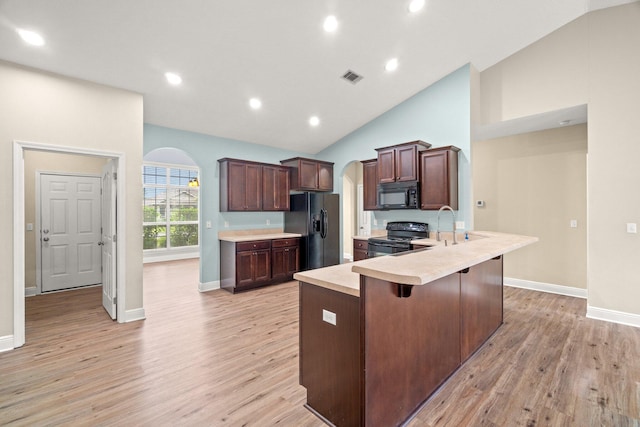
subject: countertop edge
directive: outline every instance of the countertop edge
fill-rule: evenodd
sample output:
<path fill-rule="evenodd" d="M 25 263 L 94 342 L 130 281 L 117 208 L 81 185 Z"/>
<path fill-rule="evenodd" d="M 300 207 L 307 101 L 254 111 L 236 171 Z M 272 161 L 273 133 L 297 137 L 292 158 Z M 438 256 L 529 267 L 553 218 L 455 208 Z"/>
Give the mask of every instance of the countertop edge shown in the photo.
<path fill-rule="evenodd" d="M 293 233 L 279 233 L 257 234 L 251 235 L 229 236 L 219 236 L 218 240 L 222 241 L 233 242 L 242 242 L 258 240 L 269 240 L 285 238 L 290 238 L 301 237 L 301 234 Z"/>

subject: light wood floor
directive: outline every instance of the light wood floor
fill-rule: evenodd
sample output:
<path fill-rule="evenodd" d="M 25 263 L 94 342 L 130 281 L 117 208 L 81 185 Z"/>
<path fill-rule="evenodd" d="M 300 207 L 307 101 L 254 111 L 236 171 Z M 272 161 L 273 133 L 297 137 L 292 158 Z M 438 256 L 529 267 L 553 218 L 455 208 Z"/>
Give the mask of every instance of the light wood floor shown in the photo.
<path fill-rule="evenodd" d="M 223 291 L 197 292 L 198 260 L 192 260 L 144 266 L 146 320 L 122 325 L 109 320 L 101 307 L 99 287 L 27 298 L 27 344 L 20 349 L 0 354 L 0 425 L 37 426 L 41 425 L 320 426 L 324 425 L 304 407 L 305 391 L 298 383 L 298 290 L 294 282 L 235 295 Z M 476 355 L 439 390 L 409 426 L 640 426 L 640 329 L 586 319 L 584 300 L 505 287 L 505 324 Z"/>

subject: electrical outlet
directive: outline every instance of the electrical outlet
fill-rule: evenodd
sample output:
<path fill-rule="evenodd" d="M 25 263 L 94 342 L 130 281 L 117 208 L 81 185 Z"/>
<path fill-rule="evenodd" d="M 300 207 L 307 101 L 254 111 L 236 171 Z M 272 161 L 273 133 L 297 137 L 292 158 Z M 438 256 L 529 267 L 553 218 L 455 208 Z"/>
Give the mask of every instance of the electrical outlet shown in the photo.
<path fill-rule="evenodd" d="M 224 227 L 227 228 L 229 227 L 229 223 L 228 221 L 224 221 Z"/>
<path fill-rule="evenodd" d="M 211 229 L 212 227 L 212 223 L 209 219 L 207 222 L 206 220 L 206 227 L 207 229 Z"/>
<path fill-rule="evenodd" d="M 386 226 L 388 221 L 386 219 L 384 220 L 383 221 L 383 226 Z"/>
<path fill-rule="evenodd" d="M 266 219 L 266 225 L 270 225 L 271 224 L 270 219 Z"/>
<path fill-rule="evenodd" d="M 628 223 L 626 224 L 627 228 L 627 233 L 637 233 L 637 224 L 635 223 Z"/>
<path fill-rule="evenodd" d="M 570 227 L 572 228 L 576 228 L 578 227 L 577 220 L 573 219 L 571 220 L 570 221 Z"/>
<path fill-rule="evenodd" d="M 323 321 L 324 321 L 333 325 L 336 325 L 337 321 L 337 318 L 336 313 L 323 309 L 322 312 L 323 317 Z"/>
<path fill-rule="evenodd" d="M 463 221 L 456 221 L 455 225 L 457 230 L 463 230 L 465 227 L 465 222 Z"/>
<path fill-rule="evenodd" d="M 378 223 L 377 219 L 374 218 L 373 221 L 373 225 L 376 226 L 378 225 Z"/>

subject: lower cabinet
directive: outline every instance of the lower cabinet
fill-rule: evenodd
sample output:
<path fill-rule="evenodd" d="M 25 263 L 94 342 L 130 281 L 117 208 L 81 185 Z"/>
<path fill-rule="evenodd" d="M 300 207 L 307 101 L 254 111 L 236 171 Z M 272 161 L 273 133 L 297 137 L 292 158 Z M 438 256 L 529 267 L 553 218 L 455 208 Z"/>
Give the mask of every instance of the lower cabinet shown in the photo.
<path fill-rule="evenodd" d="M 299 270 L 299 238 L 292 238 L 288 239 L 260 240 L 244 242 L 238 242 L 220 241 L 220 268 L 221 288 L 234 293 L 262 286 L 284 282 L 292 279 L 294 273 Z"/>
<path fill-rule="evenodd" d="M 300 281 L 300 383 L 307 391 L 306 406 L 335 426 L 403 426 L 411 416 L 495 331 L 502 324 L 502 257 L 497 257 L 421 286 L 400 285 L 360 275 L 360 292 L 359 297 Z"/>
<path fill-rule="evenodd" d="M 299 271 L 300 265 L 300 260 L 299 239 L 280 239 L 272 241 L 271 261 L 272 265 L 272 279 L 280 281 L 284 281 L 291 280 L 295 272 Z"/>
<path fill-rule="evenodd" d="M 356 261 L 366 259 L 368 258 L 368 252 L 367 254 L 368 246 L 368 241 L 360 239 L 353 239 L 353 260 Z"/>

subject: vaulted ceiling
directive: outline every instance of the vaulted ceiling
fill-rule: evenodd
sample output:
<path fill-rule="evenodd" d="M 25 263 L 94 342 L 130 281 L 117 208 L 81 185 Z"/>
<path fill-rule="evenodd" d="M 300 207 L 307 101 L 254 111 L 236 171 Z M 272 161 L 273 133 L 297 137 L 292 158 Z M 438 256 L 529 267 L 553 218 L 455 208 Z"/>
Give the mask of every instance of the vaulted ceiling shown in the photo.
<path fill-rule="evenodd" d="M 408 13 L 409 0 L 313 0 L 255 0 L 233 1 L 209 0 L 0 0 L 0 59 L 56 73 L 141 93 L 144 97 L 144 118 L 147 123 L 310 153 L 316 153 L 468 62 L 482 71 L 587 12 L 633 1 L 627 0 L 427 0 L 422 11 Z M 45 38 L 44 46 L 29 46 L 17 35 L 16 28 L 34 30 Z M 328 15 L 335 15 L 338 25 L 336 31 L 327 33 L 322 26 Z M 173 72 L 183 77 L 180 86 L 169 85 L 164 73 Z M 355 84 L 341 78 L 348 69 L 364 77 Z M 385 62 L 397 57 L 399 67 L 393 72 L 385 71 Z M 249 100 L 255 97 L 262 101 L 261 109 L 250 109 Z M 320 125 L 310 126 L 309 117 L 318 116 Z"/>

